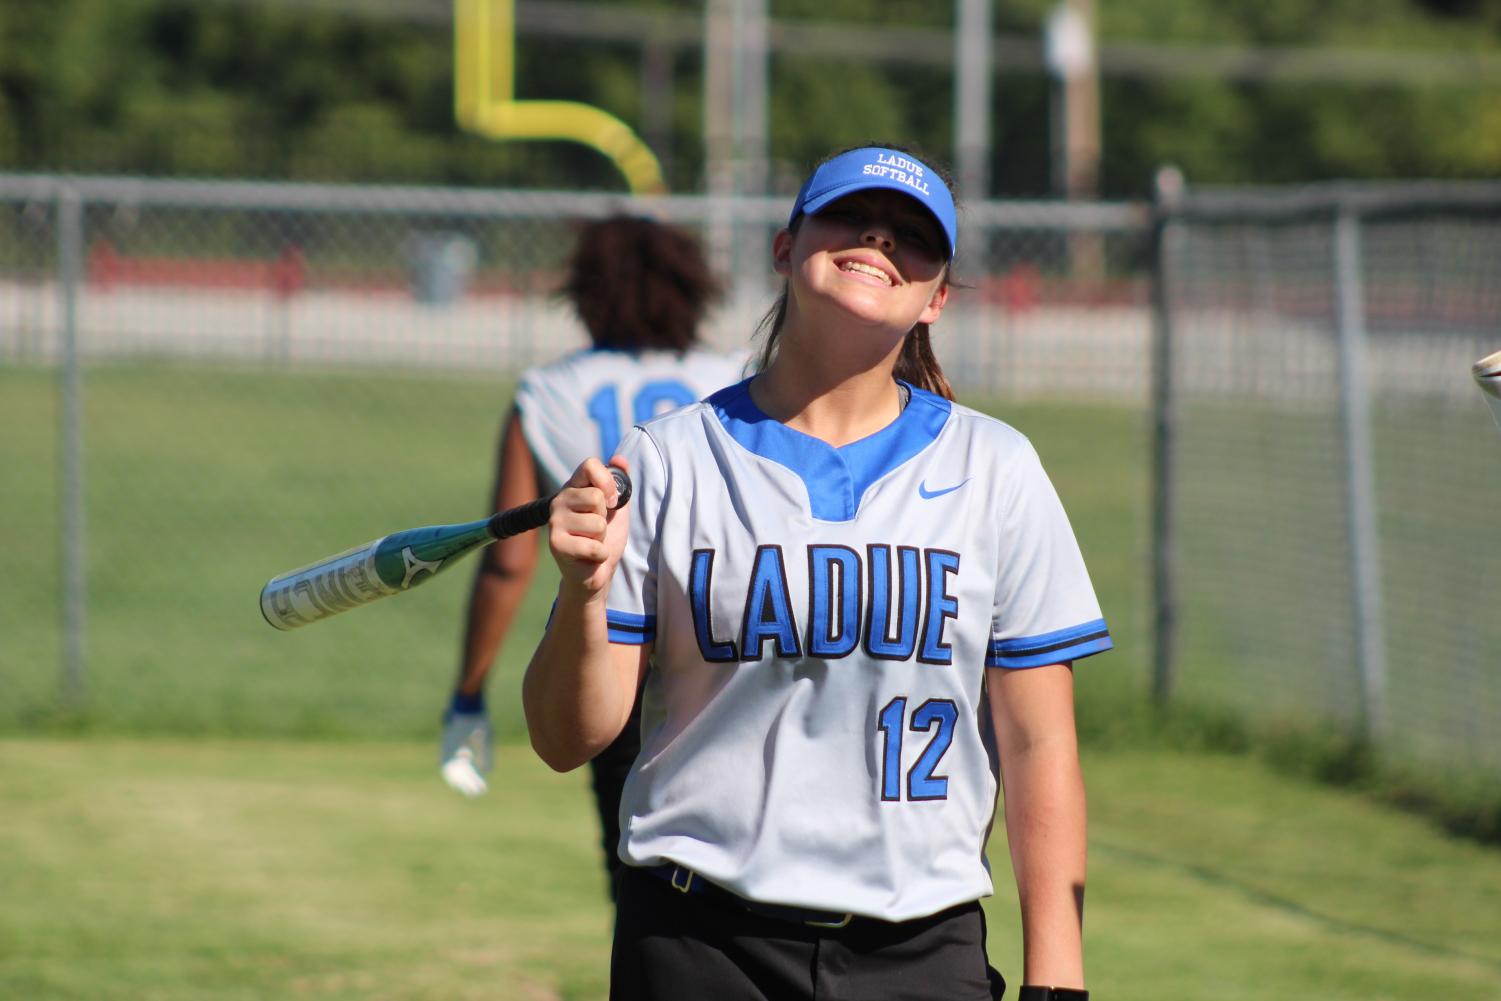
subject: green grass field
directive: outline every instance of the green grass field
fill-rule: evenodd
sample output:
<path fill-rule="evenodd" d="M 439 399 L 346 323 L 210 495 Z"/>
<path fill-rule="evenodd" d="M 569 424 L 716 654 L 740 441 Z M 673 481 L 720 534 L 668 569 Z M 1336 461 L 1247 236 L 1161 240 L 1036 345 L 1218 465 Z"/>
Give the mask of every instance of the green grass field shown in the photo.
<path fill-rule="evenodd" d="M 441 710 L 456 665 L 459 624 L 471 570 L 463 566 L 421 589 L 285 635 L 265 625 L 256 605 L 261 585 L 278 573 L 401 528 L 474 519 L 485 513 L 494 443 L 511 384 L 484 379 L 282 374 L 155 365 L 91 370 L 86 379 L 87 547 L 86 704 L 73 711 L 60 704 L 55 386 L 50 373 L 0 368 L 0 468 L 30 471 L 0 497 L 13 571 L 0 579 L 0 627 L 6 639 L 0 682 L 10 697 L 0 701 L 0 732 L 63 727 L 91 732 L 380 738 L 423 736 Z M 1000 413 L 1035 438 L 1068 505 L 1121 651 L 1092 675 L 1091 686 L 1112 706 L 1140 683 L 1144 642 L 1144 461 L 1137 417 L 1115 408 L 1034 405 Z M 550 562 L 544 558 L 541 578 L 493 677 L 492 692 L 514 692 L 551 600 Z M 522 725 L 514 702 L 495 698 L 498 725 L 512 734 Z M 1089 713 L 1105 727 L 1112 713 Z"/>
<path fill-rule="evenodd" d="M 550 598 L 544 574 L 491 682 L 491 707 L 504 744 L 492 794 L 468 803 L 441 786 L 435 771 L 437 719 L 453 676 L 467 571 L 297 633 L 279 634 L 262 622 L 254 600 L 268 576 L 398 528 L 483 514 L 496 429 L 512 388 L 502 380 L 273 373 L 144 364 L 91 370 L 87 379 L 88 588 L 86 702 L 73 708 L 60 700 L 55 386 L 46 371 L 0 368 L 0 520 L 11 571 L 0 578 L 0 998 L 32 999 L 603 998 L 609 923 L 584 775 L 552 776 L 526 750 L 515 692 Z M 1081 666 L 1079 692 L 1092 820 L 1088 954 L 1093 988 L 1111 999 L 1501 997 L 1501 852 L 1444 836 L 1435 825 L 1357 794 L 1307 783 L 1247 758 L 1189 752 L 1226 743 L 1197 723 L 1160 729 L 1145 703 L 1148 625 L 1145 437 L 1141 413 L 1118 407 L 971 402 L 1004 416 L 1036 441 L 1078 533 L 1119 649 Z M 993 960 L 1015 980 L 1019 942 L 1004 845 L 993 845 L 998 895 L 991 904 Z"/>
<path fill-rule="evenodd" d="M 245 999 L 600 999 L 605 996 L 609 925 L 585 776 L 551 774 L 520 746 L 504 747 L 490 795 L 467 802 L 441 785 L 428 742 L 302 742 L 93 738 L 0 740 L 0 997 L 29 1001 L 241 1001 Z M 1091 988 L 1112 1001 L 1213 998 L 1219 1001 L 1316 997 L 1330 1001 L 1501 996 L 1501 853 L 1444 837 L 1419 819 L 1268 771 L 1252 759 L 1143 750 L 1087 754 L 1092 846 L 1086 944 Z M 992 960 L 1015 981 L 1020 946 L 1004 845 L 996 843 L 997 896 L 990 901 Z"/>

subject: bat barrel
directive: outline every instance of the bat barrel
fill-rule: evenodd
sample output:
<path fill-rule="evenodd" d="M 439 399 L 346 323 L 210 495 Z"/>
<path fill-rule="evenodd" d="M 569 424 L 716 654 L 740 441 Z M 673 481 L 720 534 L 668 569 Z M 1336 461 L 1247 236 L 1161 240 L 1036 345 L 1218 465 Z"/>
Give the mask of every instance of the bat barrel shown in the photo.
<path fill-rule="evenodd" d="M 264 619 L 276 629 L 292 630 L 421 584 L 447 569 L 466 554 L 493 541 L 538 528 L 549 520 L 551 496 L 473 522 L 408 529 L 271 579 L 262 589 L 259 605 Z M 617 508 L 627 503 L 631 493 L 631 483 L 622 471 L 612 468 L 618 492 Z"/>
<path fill-rule="evenodd" d="M 320 620 L 396 592 L 394 588 L 382 580 L 376 569 L 376 555 L 381 543 L 381 539 L 273 578 L 263 587 L 260 597 L 260 607 L 265 620 L 276 629 L 289 630 Z"/>

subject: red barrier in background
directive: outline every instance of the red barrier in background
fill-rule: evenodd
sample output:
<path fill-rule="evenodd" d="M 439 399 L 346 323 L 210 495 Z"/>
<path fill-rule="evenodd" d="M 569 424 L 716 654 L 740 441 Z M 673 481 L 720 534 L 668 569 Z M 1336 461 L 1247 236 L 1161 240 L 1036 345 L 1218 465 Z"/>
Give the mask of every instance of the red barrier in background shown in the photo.
<path fill-rule="evenodd" d="M 306 267 L 301 249 L 295 244 L 286 244 L 276 258 L 267 260 L 218 259 L 148 256 L 122 256 L 108 241 L 100 240 L 93 243 L 88 256 L 86 278 L 88 283 L 106 291 L 122 285 L 158 287 L 186 287 L 250 290 L 269 290 L 279 297 L 288 298 L 300 292 L 306 285 Z"/>

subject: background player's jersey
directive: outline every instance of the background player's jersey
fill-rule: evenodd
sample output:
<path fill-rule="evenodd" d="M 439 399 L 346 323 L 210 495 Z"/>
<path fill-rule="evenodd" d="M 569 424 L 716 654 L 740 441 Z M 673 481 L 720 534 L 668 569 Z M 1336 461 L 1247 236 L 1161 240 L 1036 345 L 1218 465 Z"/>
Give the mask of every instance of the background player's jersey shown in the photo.
<path fill-rule="evenodd" d="M 606 459 L 613 455 L 624 430 L 668 411 L 703 399 L 715 391 L 742 379 L 747 358 L 743 353 L 727 355 L 706 350 L 630 352 L 589 348 L 524 373 L 515 396 L 526 440 L 536 461 L 543 494 L 556 491 L 584 458 L 595 456 Z"/>
<path fill-rule="evenodd" d="M 991 893 L 983 851 L 996 802 L 996 771 L 983 691 L 984 667 L 1017 669 L 1075 659 L 1110 648 L 1111 641 L 1062 506 L 1027 439 L 1001 422 L 917 389 L 893 425 L 838 450 L 766 417 L 750 401 L 747 381 L 631 432 L 621 446 L 635 478 L 629 541 L 608 598 L 611 640 L 655 644 L 643 698 L 642 752 L 623 792 L 621 857 L 638 866 L 674 861 L 750 899 L 905 921 Z"/>

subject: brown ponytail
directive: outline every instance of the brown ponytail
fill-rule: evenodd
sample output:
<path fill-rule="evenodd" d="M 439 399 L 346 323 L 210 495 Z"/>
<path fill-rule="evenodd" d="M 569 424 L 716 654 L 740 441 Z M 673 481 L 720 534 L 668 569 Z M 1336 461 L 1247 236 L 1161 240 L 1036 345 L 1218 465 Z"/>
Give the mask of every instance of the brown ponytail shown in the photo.
<path fill-rule="evenodd" d="M 929 324 L 919 322 L 906 336 L 894 370 L 895 377 L 953 402 L 955 395 L 931 347 Z"/>
<path fill-rule="evenodd" d="M 755 360 L 755 371 L 762 372 L 768 370 L 775 358 L 778 340 L 787 315 L 790 292 L 785 281 L 781 292 L 771 307 L 758 323 L 755 338 L 763 338 L 763 342 Z"/>

